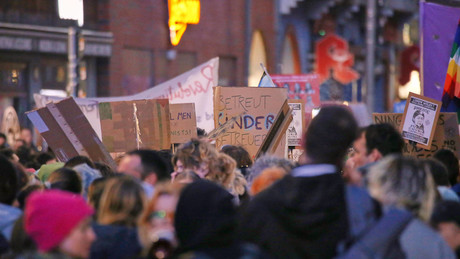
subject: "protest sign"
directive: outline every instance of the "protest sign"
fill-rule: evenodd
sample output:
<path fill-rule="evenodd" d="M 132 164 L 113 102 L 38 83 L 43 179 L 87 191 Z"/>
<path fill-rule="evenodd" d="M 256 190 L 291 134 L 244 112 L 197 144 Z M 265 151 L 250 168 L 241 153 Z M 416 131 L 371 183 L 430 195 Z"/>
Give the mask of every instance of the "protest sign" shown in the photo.
<path fill-rule="evenodd" d="M 257 158 L 266 153 L 273 154 L 277 153 L 277 149 L 290 124 L 292 121 L 292 110 L 286 100 L 275 118 L 275 120 L 264 139 L 262 144 L 258 150 L 255 157 Z M 283 149 L 285 142 L 282 147 Z M 285 150 L 278 150 L 281 151 Z M 284 154 L 281 155 L 284 156 Z"/>
<path fill-rule="evenodd" d="M 288 128 L 287 133 L 287 142 L 288 146 L 302 146 L 301 141 L 303 133 L 305 129 L 305 100 L 296 100 L 290 99 L 288 102 L 289 106 L 292 110 L 292 115 L 293 119 Z"/>
<path fill-rule="evenodd" d="M 429 151 L 406 142 L 403 150 L 403 154 L 421 158 L 427 158 L 432 156 L 437 151 L 444 148 L 452 150 L 460 158 L 460 143 L 458 125 L 456 113 L 445 113 L 441 112 L 437 123 L 431 147 Z M 401 125 L 403 114 L 401 113 L 373 113 L 373 122 L 377 124 L 382 123 L 388 123 L 399 129 Z"/>
<path fill-rule="evenodd" d="M 192 138 L 197 138 L 197 131 L 195 109 L 195 103 L 187 103 L 185 104 L 170 104 L 170 129 L 171 143 L 184 143 L 188 141 Z"/>
<path fill-rule="evenodd" d="M 400 129 L 403 138 L 410 141 L 416 142 L 419 147 L 427 149 L 430 149 L 435 130 L 436 125 L 439 115 L 441 102 L 436 100 L 412 93 L 410 93 L 407 100 L 405 111 L 403 115 L 403 123 Z"/>
<path fill-rule="evenodd" d="M 299 99 L 305 101 L 305 107 L 309 110 L 320 105 L 320 79 L 318 74 L 311 74 L 289 75 L 272 75 L 271 77 L 276 86 L 278 87 L 287 89 L 288 99 Z"/>
<path fill-rule="evenodd" d="M 59 161 L 64 162 L 75 156 L 80 155 L 88 156 L 92 161 L 105 163 L 115 170 L 116 166 L 115 163 L 84 115 L 81 111 L 73 98 L 68 98 L 56 103 L 48 103 L 45 107 L 35 110 L 26 113 L 29 118 L 53 151 Z"/>
<path fill-rule="evenodd" d="M 143 100 L 99 103 L 99 112 L 101 121 L 102 135 L 102 141 L 110 152 L 125 152 L 137 149 L 147 148 L 150 149 L 169 149 L 171 144 L 170 139 L 170 128 L 169 119 L 170 113 L 168 100 L 164 99 L 154 99 L 150 100 Z"/>
<path fill-rule="evenodd" d="M 98 105 L 101 102 L 105 102 L 126 101 L 148 99 L 169 99 L 169 103 L 195 103 L 197 126 L 204 129 L 209 132 L 213 129 L 214 125 L 212 112 L 213 108 L 212 87 L 216 86 L 218 81 L 218 70 L 219 58 L 214 58 L 172 79 L 137 94 L 129 96 L 96 98 L 74 98 L 98 135 L 102 139 L 101 127 L 100 123 Z M 34 94 L 34 98 L 37 108 L 44 107 L 49 101 L 58 101 L 64 99 L 61 97 L 54 97 L 37 94 Z"/>
<path fill-rule="evenodd" d="M 281 88 L 272 88 L 232 87 L 214 87 L 214 112 L 215 128 L 219 127 L 234 116 L 246 113 L 238 117 L 233 126 L 224 133 L 217 137 L 216 142 L 216 147 L 219 148 L 226 144 L 243 146 L 248 151 L 252 158 L 254 158 L 259 148 L 262 144 L 268 132 L 283 104 L 286 99 L 286 90 Z"/>

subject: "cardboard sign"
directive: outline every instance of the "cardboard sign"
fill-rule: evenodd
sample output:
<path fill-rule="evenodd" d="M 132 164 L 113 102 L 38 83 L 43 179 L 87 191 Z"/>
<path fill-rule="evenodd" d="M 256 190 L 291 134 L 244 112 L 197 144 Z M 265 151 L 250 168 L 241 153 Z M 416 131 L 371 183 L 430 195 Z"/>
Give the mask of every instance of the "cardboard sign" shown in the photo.
<path fill-rule="evenodd" d="M 273 88 L 231 87 L 214 87 L 214 119 L 216 128 L 223 124 L 234 116 L 244 113 L 235 122 L 231 129 L 220 135 L 216 140 L 216 147 L 219 148 L 226 144 L 243 146 L 248 151 L 252 158 L 254 158 L 281 108 L 286 99 L 287 95 L 286 89 L 278 88 Z"/>
<path fill-rule="evenodd" d="M 219 58 L 214 58 L 178 76 L 158 85 L 152 87 L 144 91 L 134 95 L 115 97 L 91 98 L 74 98 L 98 135 L 102 140 L 101 125 L 99 115 L 99 103 L 104 102 L 113 102 L 152 99 L 169 99 L 169 103 L 195 103 L 197 126 L 204 129 L 209 132 L 213 129 L 214 124 L 212 110 L 213 108 L 212 87 L 216 86 L 218 81 L 218 76 Z M 37 107 L 44 107 L 48 102 L 53 101 L 55 102 L 64 99 L 61 97 L 56 97 L 34 94 L 34 99 Z"/>
<path fill-rule="evenodd" d="M 434 136 L 431 147 L 429 150 L 414 146 L 406 142 L 404 147 L 403 154 L 421 158 L 426 158 L 431 157 L 434 153 L 440 149 L 450 149 L 460 158 L 460 143 L 458 125 L 457 117 L 456 113 L 443 113 L 441 112 L 437 123 Z M 380 123 L 388 123 L 392 125 L 396 128 L 400 128 L 402 121 L 403 113 L 373 113 L 373 122 L 377 124 Z"/>
<path fill-rule="evenodd" d="M 290 99 L 288 102 L 289 106 L 292 110 L 292 114 L 293 118 L 292 122 L 289 125 L 287 132 L 287 142 L 288 146 L 302 146 L 301 140 L 302 140 L 303 133 L 305 129 L 305 100 L 294 100 Z"/>
<path fill-rule="evenodd" d="M 287 75 L 272 75 L 272 79 L 277 87 L 284 88 L 288 90 L 288 99 L 299 99 L 305 101 L 305 107 L 310 110 L 314 107 L 318 107 L 320 104 L 320 79 L 318 74 L 311 73 L 313 74 Z"/>
<path fill-rule="evenodd" d="M 104 144 L 110 152 L 125 152 L 137 149 L 147 148 L 150 149 L 169 149 L 171 144 L 170 139 L 170 129 L 169 118 L 170 114 L 169 107 L 169 103 L 167 99 L 153 99 L 151 100 L 144 100 L 113 102 L 99 103 L 99 112 L 101 121 L 102 135 L 102 140 Z"/>
<path fill-rule="evenodd" d="M 286 100 L 277 115 L 274 122 L 270 128 L 268 133 L 262 144 L 257 152 L 256 157 L 257 158 L 266 153 L 271 154 L 276 153 L 280 143 L 288 128 L 293 119 L 292 118 L 292 110 Z"/>
<path fill-rule="evenodd" d="M 171 143 L 184 143 L 188 142 L 192 138 L 196 138 L 197 136 L 196 116 L 195 111 L 195 107 L 194 103 L 188 103 L 184 104 L 169 104 L 170 112 L 170 133 Z"/>
<path fill-rule="evenodd" d="M 403 138 L 410 141 L 416 142 L 418 147 L 426 149 L 430 149 L 435 131 L 436 124 L 438 119 L 441 106 L 441 102 L 436 100 L 412 93 L 410 93 L 406 103 L 405 111 L 403 115 L 403 123 L 400 128 Z"/>
<path fill-rule="evenodd" d="M 54 152 L 59 161 L 64 162 L 75 156 L 80 155 L 88 156 L 92 161 L 105 163 L 114 169 L 116 169 L 115 163 L 80 109 L 73 98 L 68 98 L 56 103 L 48 103 L 45 107 L 35 110 L 26 113 L 28 117 Z"/>

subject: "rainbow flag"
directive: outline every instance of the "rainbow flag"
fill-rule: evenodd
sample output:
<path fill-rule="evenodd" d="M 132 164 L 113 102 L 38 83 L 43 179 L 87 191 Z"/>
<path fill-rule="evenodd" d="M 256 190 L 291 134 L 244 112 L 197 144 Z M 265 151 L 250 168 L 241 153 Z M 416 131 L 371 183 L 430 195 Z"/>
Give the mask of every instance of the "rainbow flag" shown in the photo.
<path fill-rule="evenodd" d="M 459 21 L 452 48 L 448 67 L 442 97 L 442 111 L 447 112 L 457 112 L 457 116 L 460 122 L 460 19 Z"/>

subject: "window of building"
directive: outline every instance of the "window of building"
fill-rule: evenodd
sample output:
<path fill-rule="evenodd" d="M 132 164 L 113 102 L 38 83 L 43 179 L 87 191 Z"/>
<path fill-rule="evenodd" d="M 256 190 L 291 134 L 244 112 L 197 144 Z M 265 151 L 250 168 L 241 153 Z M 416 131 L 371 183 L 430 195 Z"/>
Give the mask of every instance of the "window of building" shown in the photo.
<path fill-rule="evenodd" d="M 297 44 L 294 33 L 288 33 L 285 38 L 284 41 L 283 45 L 281 69 L 281 74 L 300 74 L 300 66 L 298 50 Z"/>
<path fill-rule="evenodd" d="M 253 33 L 250 51 L 249 62 L 249 67 L 248 86 L 257 86 L 263 73 L 263 71 L 260 66 L 260 62 L 267 66 L 267 60 L 265 46 L 261 31 L 256 31 Z"/>
<path fill-rule="evenodd" d="M 122 53 L 122 68 L 123 74 L 122 83 L 124 94 L 135 94 L 142 91 L 147 89 L 152 86 L 152 56 L 150 50 L 130 49 L 124 49 Z"/>
<path fill-rule="evenodd" d="M 236 86 L 236 58 L 234 57 L 219 57 L 219 76 L 218 85 L 221 86 Z"/>

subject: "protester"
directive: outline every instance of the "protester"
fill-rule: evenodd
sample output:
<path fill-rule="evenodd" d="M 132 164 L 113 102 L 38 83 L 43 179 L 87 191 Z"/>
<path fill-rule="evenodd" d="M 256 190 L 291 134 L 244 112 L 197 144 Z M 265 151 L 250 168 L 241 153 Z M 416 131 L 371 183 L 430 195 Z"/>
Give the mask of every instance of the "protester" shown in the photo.
<path fill-rule="evenodd" d="M 47 181 L 52 172 L 53 172 L 58 169 L 63 167 L 64 165 L 65 164 L 61 162 L 58 162 L 50 164 L 45 164 L 41 166 L 36 175 L 37 175 L 41 182 L 44 183 Z"/>
<path fill-rule="evenodd" d="M 23 210 L 25 209 L 26 201 L 27 199 L 30 195 L 31 194 L 36 191 L 41 191 L 45 190 L 45 187 L 39 182 L 35 182 L 37 183 L 30 184 L 22 189 L 21 190 L 17 195 L 17 199 L 19 206 L 20 209 Z"/>
<path fill-rule="evenodd" d="M 352 193 L 359 195 L 349 195 L 340 174 L 346 152 L 357 136 L 357 124 L 353 116 L 346 108 L 338 106 L 329 106 L 321 109 L 318 115 L 312 120 L 306 133 L 304 146 L 307 164 L 294 169 L 291 173 L 254 197 L 243 214 L 240 229 L 240 237 L 245 240 L 256 244 L 278 258 L 330 258 L 335 257 L 338 245 L 348 238 L 358 236 L 371 224 L 375 221 L 374 208 L 370 205 L 371 201 L 364 191 Z"/>
<path fill-rule="evenodd" d="M 186 186 L 180 196 L 177 206 L 174 221 L 174 225 L 179 242 L 179 246 L 175 258 L 219 258 L 223 259 L 230 258 L 270 258 L 265 255 L 256 247 L 243 243 L 236 239 L 237 217 L 232 195 L 221 187 L 213 183 L 206 181 L 197 181 Z"/>
<path fill-rule="evenodd" d="M 82 182 L 80 176 L 73 170 L 69 168 L 65 167 L 58 169 L 51 173 L 48 179 L 49 187 L 51 189 L 57 189 L 74 193 L 80 195 L 82 194 Z"/>
<path fill-rule="evenodd" d="M 20 138 L 24 141 L 24 145 L 23 146 L 30 149 L 32 153 L 37 153 L 38 151 L 37 147 L 34 145 L 33 140 L 33 136 L 32 131 L 28 128 L 22 128 L 20 134 Z"/>
<path fill-rule="evenodd" d="M 208 174 L 210 169 L 211 161 L 217 159 L 217 152 L 213 146 L 210 143 L 203 139 L 192 139 L 192 140 L 180 146 L 177 151 L 172 160 L 174 166 L 178 168 L 181 171 L 187 169 L 191 170 L 198 174 L 202 179 Z M 175 171 L 179 174 L 181 172 Z"/>
<path fill-rule="evenodd" d="M 424 163 L 427 169 L 431 173 L 438 192 L 442 200 L 450 200 L 460 202 L 460 200 L 456 193 L 450 188 L 450 184 L 448 180 L 448 174 L 447 169 L 440 161 L 433 159 L 425 159 Z"/>
<path fill-rule="evenodd" d="M 433 158 L 438 160 L 443 163 L 446 167 L 448 171 L 448 179 L 453 191 L 460 197 L 460 184 L 458 180 L 459 180 L 460 176 L 459 163 L 459 159 L 458 159 L 453 151 L 449 149 L 441 149 L 437 151 L 434 153 Z"/>
<path fill-rule="evenodd" d="M 411 212 L 416 218 L 411 221 L 404 229 L 399 239 L 401 247 L 407 258 L 456 258 L 452 251 L 441 237 L 427 225 L 429 221 L 435 202 L 436 191 L 434 182 L 430 173 L 422 162 L 410 157 L 404 157 L 396 155 L 392 155 L 385 158 L 370 169 L 368 176 L 367 174 L 369 193 L 385 207 L 384 211 L 392 207 L 397 207 Z"/>
<path fill-rule="evenodd" d="M 352 170 L 358 170 L 364 175 L 366 174 L 370 166 L 382 158 L 390 154 L 401 154 L 404 146 L 404 141 L 399 132 L 391 125 L 386 123 L 380 124 L 373 124 L 361 130 L 361 132 L 358 139 L 353 142 L 353 151 L 347 162 Z"/>
<path fill-rule="evenodd" d="M 251 195 L 255 195 L 264 190 L 270 186 L 275 182 L 284 177 L 287 173 L 284 169 L 277 167 L 269 167 L 271 168 L 264 169 L 261 174 L 256 177 L 253 181 L 251 188 Z"/>
<path fill-rule="evenodd" d="M 85 203 L 82 197 L 66 192 L 58 190 L 51 190 L 43 192 L 34 192 L 29 198 L 26 205 L 24 223 L 25 229 L 28 235 L 34 240 L 37 245 L 39 252 L 51 255 L 57 257 L 67 256 L 73 258 L 88 258 L 91 244 L 93 243 L 96 237 L 90 224 L 90 218 L 93 213 L 93 209 Z"/>
<path fill-rule="evenodd" d="M 90 185 L 94 180 L 99 178 L 103 176 L 101 174 L 98 169 L 91 168 L 88 164 L 84 163 L 73 167 L 72 169 L 78 174 L 81 180 L 82 186 L 82 193 L 83 197 L 87 198 L 88 189 Z"/>
<path fill-rule="evenodd" d="M 8 148 L 9 147 L 8 145 L 7 138 L 5 134 L 0 132 L 0 149 Z"/>
<path fill-rule="evenodd" d="M 36 161 L 41 165 L 39 166 L 46 164 L 56 163 L 57 162 L 56 158 L 52 153 L 48 152 L 41 152 L 36 155 Z"/>
<path fill-rule="evenodd" d="M 79 155 L 71 158 L 64 164 L 64 167 L 70 168 L 74 168 L 76 166 L 83 164 L 87 164 L 89 167 L 94 169 L 95 167 L 94 163 L 86 156 L 83 156 Z"/>
<path fill-rule="evenodd" d="M 253 163 L 247 150 L 240 146 L 228 145 L 224 145 L 221 150 L 220 152 L 224 153 L 228 155 L 234 159 L 237 164 L 236 167 L 240 170 L 244 177 L 248 174 L 248 170 L 252 165 Z"/>
<path fill-rule="evenodd" d="M 141 218 L 139 231 L 142 242 L 144 245 L 144 250 L 143 255 L 149 258 L 166 258 L 171 256 L 172 252 L 177 246 L 177 241 L 175 236 L 174 221 L 174 216 L 182 185 L 176 184 L 164 184 L 159 186 L 158 186 L 152 199 L 147 206 Z"/>
<path fill-rule="evenodd" d="M 22 214 L 21 210 L 12 206 L 17 194 L 20 189 L 18 175 L 16 169 L 12 163 L 7 158 L 0 154 L 0 222 L 0 235 L 1 235 L 8 240 L 10 240 L 13 227 L 14 223 L 18 217 Z"/>
<path fill-rule="evenodd" d="M 266 154 L 262 156 L 257 159 L 249 170 L 249 173 L 247 177 L 250 187 L 253 183 L 254 179 L 258 177 L 265 169 L 270 168 L 280 168 L 284 170 L 285 172 L 290 173 L 294 166 L 293 162 L 289 160 L 275 156 Z"/>
<path fill-rule="evenodd" d="M 106 164 L 99 162 L 94 162 L 95 169 L 96 169 L 100 172 L 103 177 L 114 175 L 115 172 Z"/>
<path fill-rule="evenodd" d="M 34 241 L 26 232 L 24 224 L 24 214 L 15 222 L 12 234 L 10 245 L 10 254 L 4 257 L 9 258 L 15 258 L 20 257 L 26 254 L 33 254 L 37 251 L 38 247 Z"/>
<path fill-rule="evenodd" d="M 158 152 L 153 150 L 136 150 L 127 153 L 121 160 L 117 170 L 118 172 L 127 174 L 132 176 L 142 181 L 142 186 L 146 193 L 147 197 L 153 197 L 154 187 L 157 183 L 168 181 L 170 177 L 168 170 L 167 164 Z"/>
<path fill-rule="evenodd" d="M 97 224 L 92 225 L 98 239 L 94 243 L 91 247 L 91 258 L 133 258 L 140 254 L 142 247 L 139 240 L 137 228 L 139 220 L 145 205 L 145 197 L 144 192 L 138 180 L 130 176 L 124 175 L 125 176 L 111 177 L 105 184 L 104 189 L 98 203 Z"/>
<path fill-rule="evenodd" d="M 190 170 L 185 170 L 176 176 L 176 177 L 171 181 L 175 183 L 188 184 L 194 182 L 201 179 L 196 173 Z"/>
<path fill-rule="evenodd" d="M 433 214 L 431 218 L 431 224 L 436 228 L 447 243 L 451 248 L 455 251 L 457 258 L 460 258 L 460 203 L 452 201 L 441 201 L 434 209 Z"/>

